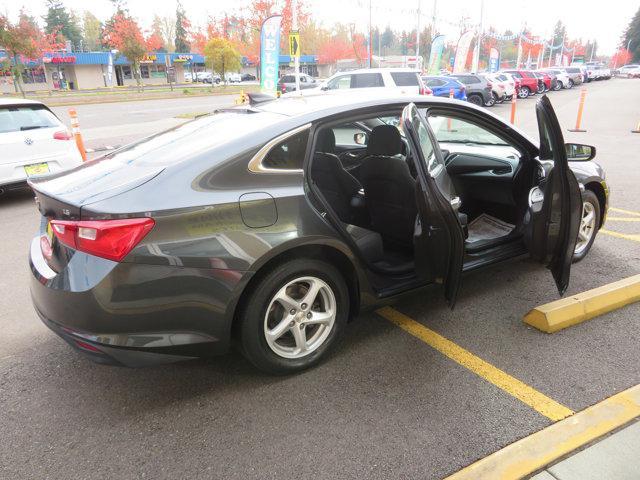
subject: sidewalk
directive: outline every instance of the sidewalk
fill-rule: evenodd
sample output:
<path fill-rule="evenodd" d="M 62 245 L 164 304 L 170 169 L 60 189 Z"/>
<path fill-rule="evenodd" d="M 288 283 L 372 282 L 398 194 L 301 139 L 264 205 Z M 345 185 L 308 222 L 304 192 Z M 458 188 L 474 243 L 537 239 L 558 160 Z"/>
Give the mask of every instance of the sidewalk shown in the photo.
<path fill-rule="evenodd" d="M 557 463 L 534 476 L 529 480 L 635 480 L 640 479 L 640 418 L 636 418 L 633 423 L 579 452 Z"/>

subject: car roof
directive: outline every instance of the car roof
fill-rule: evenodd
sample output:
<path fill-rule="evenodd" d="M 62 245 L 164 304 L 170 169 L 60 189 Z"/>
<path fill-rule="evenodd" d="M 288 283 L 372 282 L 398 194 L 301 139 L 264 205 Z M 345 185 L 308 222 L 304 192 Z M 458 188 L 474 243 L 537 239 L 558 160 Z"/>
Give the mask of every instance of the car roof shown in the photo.
<path fill-rule="evenodd" d="M 336 74 L 353 74 L 370 73 L 393 72 L 421 73 L 422 72 L 418 69 L 407 67 L 392 67 L 386 68 L 379 67 L 381 68 L 365 68 L 352 70 L 348 70 L 336 72 Z"/>
<path fill-rule="evenodd" d="M 9 98 L 0 98 L 0 106 L 21 105 L 29 104 L 38 105 L 44 105 L 42 102 L 34 100 L 14 97 Z"/>

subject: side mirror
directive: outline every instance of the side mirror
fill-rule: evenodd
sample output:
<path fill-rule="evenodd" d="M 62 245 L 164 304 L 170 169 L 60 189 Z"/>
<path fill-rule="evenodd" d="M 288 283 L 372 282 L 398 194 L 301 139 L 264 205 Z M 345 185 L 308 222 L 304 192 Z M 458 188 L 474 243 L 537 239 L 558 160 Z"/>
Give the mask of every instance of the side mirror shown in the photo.
<path fill-rule="evenodd" d="M 354 140 L 355 144 L 360 145 L 366 145 L 368 141 L 368 134 L 365 132 L 359 132 L 354 134 Z"/>
<path fill-rule="evenodd" d="M 593 159 L 596 155 L 596 147 L 582 144 L 571 143 L 567 143 L 565 146 L 566 154 L 569 161 L 588 161 Z"/>

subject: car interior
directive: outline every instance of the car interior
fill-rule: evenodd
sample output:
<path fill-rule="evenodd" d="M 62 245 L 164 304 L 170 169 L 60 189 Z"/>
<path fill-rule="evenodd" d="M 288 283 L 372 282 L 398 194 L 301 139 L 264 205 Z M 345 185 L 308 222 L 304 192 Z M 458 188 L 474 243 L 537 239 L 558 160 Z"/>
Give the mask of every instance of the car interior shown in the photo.
<path fill-rule="evenodd" d="M 400 113 L 393 115 L 386 114 L 325 125 L 316 130 L 314 151 L 308 176 L 311 184 L 324 200 L 369 265 L 383 274 L 409 274 L 414 272 L 414 233 L 418 211 L 416 191 L 417 185 L 416 155 L 411 152 L 410 145 L 400 127 Z M 461 202 L 457 213 L 465 235 L 465 261 L 475 260 L 484 253 L 522 238 L 522 226 L 529 191 L 539 172 L 522 167 L 536 162 L 521 162 L 526 154 L 494 132 L 467 119 L 430 113 L 428 119 L 443 154 L 444 164 Z"/>

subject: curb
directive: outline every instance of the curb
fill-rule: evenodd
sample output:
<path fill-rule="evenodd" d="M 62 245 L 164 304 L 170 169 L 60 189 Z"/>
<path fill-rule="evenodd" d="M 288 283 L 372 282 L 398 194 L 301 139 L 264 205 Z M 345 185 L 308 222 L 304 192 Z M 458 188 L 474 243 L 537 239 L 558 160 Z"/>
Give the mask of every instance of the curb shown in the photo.
<path fill-rule="evenodd" d="M 448 477 L 444 480 L 515 480 L 533 474 L 559 459 L 625 425 L 640 416 L 640 384 L 612 396 L 576 414 L 516 442 L 468 466 Z"/>
<path fill-rule="evenodd" d="M 640 300 L 640 274 L 621 280 L 534 308 L 524 316 L 523 322 L 547 333 L 554 333 L 565 328 L 572 326 Z"/>

